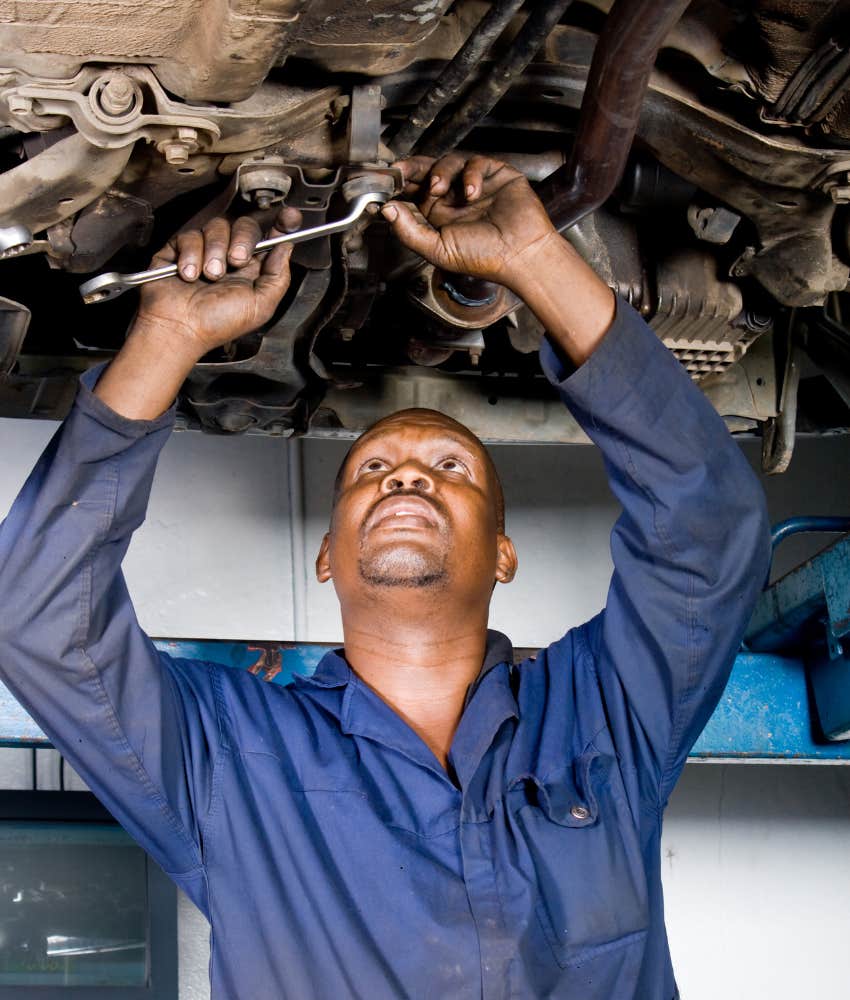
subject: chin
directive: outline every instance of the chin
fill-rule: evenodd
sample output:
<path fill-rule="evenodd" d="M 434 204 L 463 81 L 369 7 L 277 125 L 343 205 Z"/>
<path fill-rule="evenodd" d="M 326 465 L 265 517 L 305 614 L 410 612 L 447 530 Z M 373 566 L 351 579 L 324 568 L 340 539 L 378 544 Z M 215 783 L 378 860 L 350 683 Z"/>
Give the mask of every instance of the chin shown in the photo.
<path fill-rule="evenodd" d="M 384 548 L 372 553 L 362 553 L 358 565 L 360 578 L 365 582 L 377 587 L 432 588 L 444 586 L 448 578 L 445 555 L 441 553 L 423 552 L 420 548 L 413 549 L 406 546 L 394 546 L 390 548 Z"/>

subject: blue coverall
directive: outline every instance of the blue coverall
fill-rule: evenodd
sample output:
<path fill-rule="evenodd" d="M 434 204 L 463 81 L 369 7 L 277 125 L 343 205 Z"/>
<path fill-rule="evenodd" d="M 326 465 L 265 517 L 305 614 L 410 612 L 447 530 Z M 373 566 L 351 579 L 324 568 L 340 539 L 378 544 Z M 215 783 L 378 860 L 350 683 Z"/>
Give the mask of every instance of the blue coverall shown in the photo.
<path fill-rule="evenodd" d="M 624 508 L 611 539 L 615 570 L 604 611 L 515 668 L 507 639 L 491 632 L 483 672 L 470 690 L 450 754 L 456 785 L 418 736 L 349 669 L 342 650 L 326 655 L 315 674 L 284 688 L 214 663 L 178 660 L 157 651 L 138 625 L 120 567 L 132 533 L 143 520 L 158 453 L 171 433 L 173 410 L 150 422 L 118 416 L 91 392 L 100 369 L 85 373 L 74 407 L 43 454 L 0 530 L 0 675 L 106 806 L 207 916 L 212 926 L 211 982 L 214 1000 L 330 1000 L 566 998 L 573 1000 L 672 1000 L 677 994 L 664 928 L 659 849 L 663 810 L 692 745 L 718 701 L 768 563 L 767 523 L 762 489 L 717 414 L 644 322 L 621 301 L 614 324 L 590 359 L 568 378 L 549 344 L 541 352 L 544 370 L 604 456 L 611 487 Z"/>

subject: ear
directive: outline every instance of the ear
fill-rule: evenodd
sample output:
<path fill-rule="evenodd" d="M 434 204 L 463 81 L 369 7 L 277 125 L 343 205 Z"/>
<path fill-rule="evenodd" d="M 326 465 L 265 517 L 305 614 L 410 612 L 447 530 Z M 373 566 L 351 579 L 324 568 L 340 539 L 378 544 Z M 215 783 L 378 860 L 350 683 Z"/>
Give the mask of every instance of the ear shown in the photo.
<path fill-rule="evenodd" d="M 500 583 L 508 583 L 512 581 L 516 573 L 518 565 L 517 555 L 513 544 L 510 538 L 503 534 L 499 534 L 497 543 L 496 581 Z"/>
<path fill-rule="evenodd" d="M 324 583 L 331 579 L 332 575 L 330 566 L 329 549 L 330 540 L 329 534 L 325 533 L 316 560 L 315 569 L 318 582 Z"/>

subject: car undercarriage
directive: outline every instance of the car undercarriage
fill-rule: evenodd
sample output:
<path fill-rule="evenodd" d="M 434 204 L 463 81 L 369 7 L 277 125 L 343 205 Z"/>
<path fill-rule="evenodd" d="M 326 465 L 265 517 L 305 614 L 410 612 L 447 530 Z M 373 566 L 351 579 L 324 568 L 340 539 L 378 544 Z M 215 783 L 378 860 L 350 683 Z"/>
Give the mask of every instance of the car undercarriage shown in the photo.
<path fill-rule="evenodd" d="M 790 462 L 796 433 L 835 433 L 850 428 L 850 5 L 849 0 L 762 0 L 749 4 L 712 0 L 527 1 L 435 0 L 205 0 L 158 2 L 0 0 L 0 354 L 0 416 L 61 418 L 72 402 L 78 373 L 118 351 L 133 315 L 134 295 L 86 306 L 78 286 L 101 270 L 139 271 L 171 233 L 222 213 L 254 215 L 268 226 L 283 202 L 301 209 L 307 227 L 344 216 L 343 186 L 353 179 L 392 175 L 391 162 L 412 152 L 438 156 L 452 149 L 495 156 L 516 166 L 532 181 L 559 229 L 615 290 L 644 316 L 735 432 L 761 435 L 765 471 L 780 472 Z M 387 412 L 409 404 L 443 409 L 490 441 L 567 442 L 583 439 L 540 371 L 536 351 L 544 331 L 523 304 L 500 286 L 440 272 L 399 245 L 381 218 L 365 215 L 340 234 L 300 243 L 294 251 L 292 287 L 270 323 L 196 364 L 178 399 L 179 425 L 215 432 L 351 436 Z"/>

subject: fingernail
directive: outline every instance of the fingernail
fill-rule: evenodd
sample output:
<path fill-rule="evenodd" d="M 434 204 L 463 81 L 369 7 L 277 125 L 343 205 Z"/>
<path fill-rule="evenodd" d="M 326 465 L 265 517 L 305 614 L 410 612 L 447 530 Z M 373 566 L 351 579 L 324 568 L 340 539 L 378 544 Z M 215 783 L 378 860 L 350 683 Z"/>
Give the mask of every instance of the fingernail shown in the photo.
<path fill-rule="evenodd" d="M 465 193 L 468 198 L 473 198 L 475 191 L 475 186 L 472 184 L 467 184 L 465 188 Z"/>
<path fill-rule="evenodd" d="M 248 254 L 247 249 L 243 246 L 235 246 L 231 252 L 231 258 L 236 261 L 243 261 L 248 259 Z"/>
<path fill-rule="evenodd" d="M 192 264 L 186 264 L 182 269 L 182 273 L 185 278 L 190 279 L 194 279 L 197 275 L 197 267 Z"/>
<path fill-rule="evenodd" d="M 438 176 L 432 176 L 430 183 L 430 189 L 436 188 L 441 182 L 441 178 Z"/>
<path fill-rule="evenodd" d="M 208 263 L 207 268 L 208 273 L 214 276 L 219 276 L 223 273 L 224 269 L 222 262 L 218 259 L 214 259 Z"/>
<path fill-rule="evenodd" d="M 398 210 L 394 205 L 388 204 L 382 210 L 382 214 L 387 220 L 392 222 L 395 221 L 398 215 Z"/>

